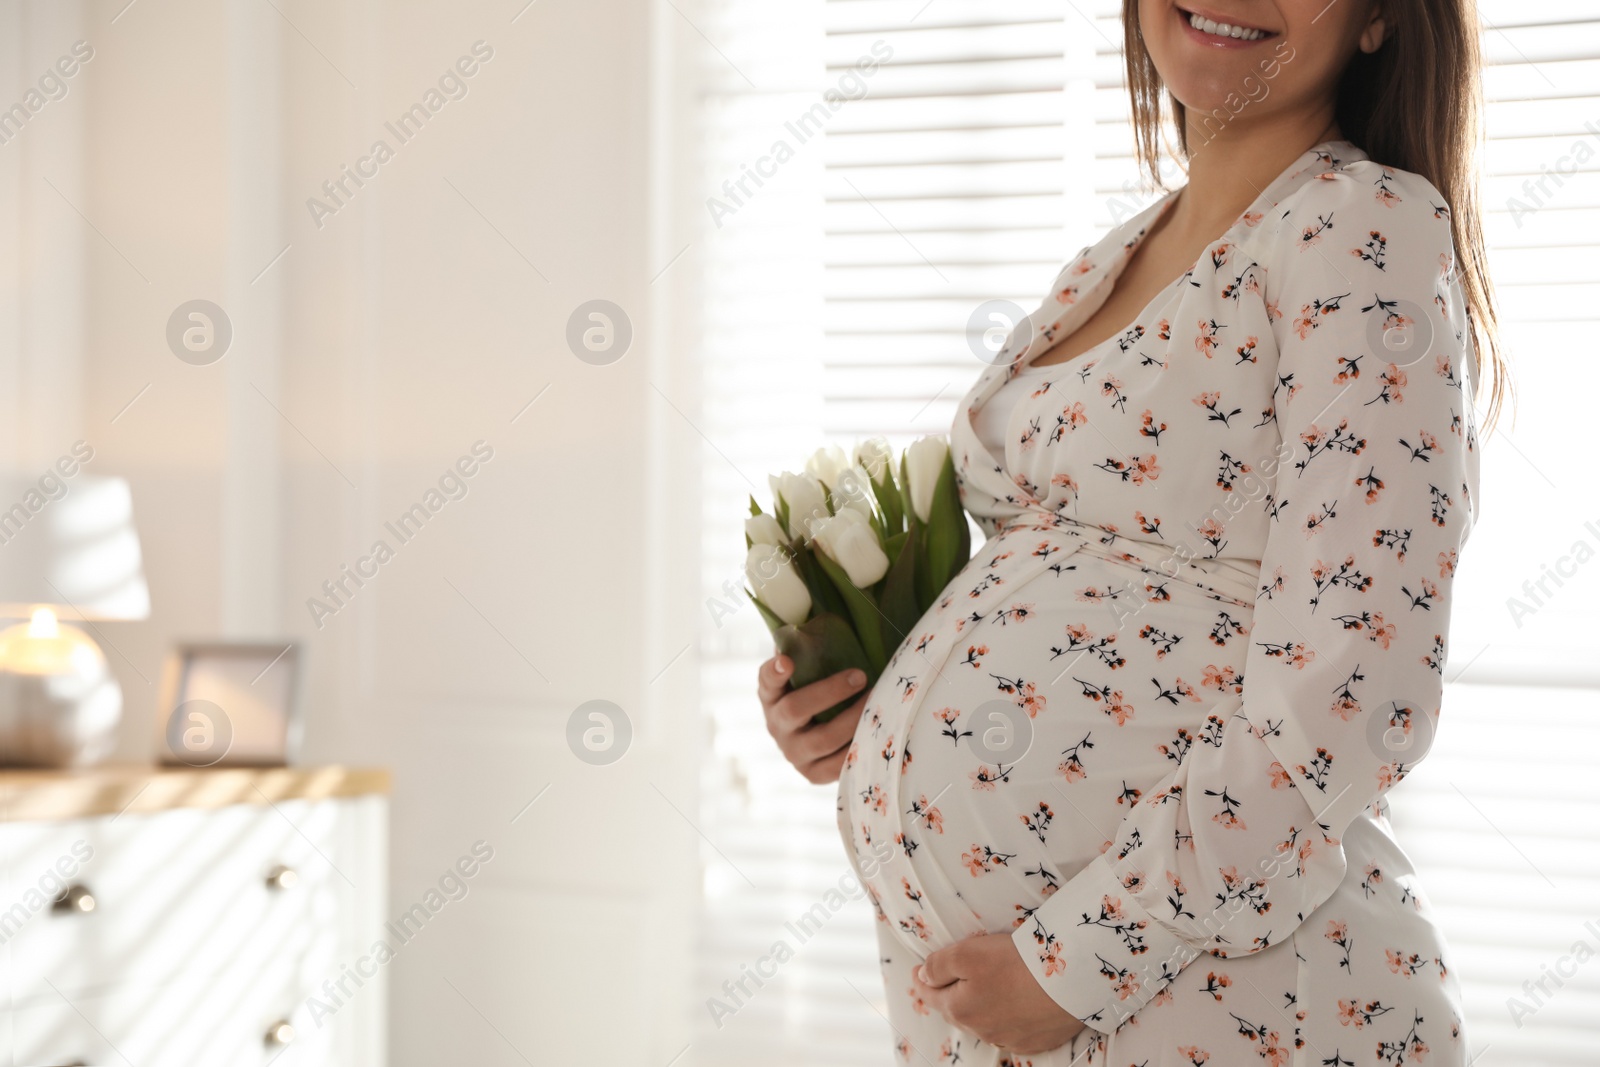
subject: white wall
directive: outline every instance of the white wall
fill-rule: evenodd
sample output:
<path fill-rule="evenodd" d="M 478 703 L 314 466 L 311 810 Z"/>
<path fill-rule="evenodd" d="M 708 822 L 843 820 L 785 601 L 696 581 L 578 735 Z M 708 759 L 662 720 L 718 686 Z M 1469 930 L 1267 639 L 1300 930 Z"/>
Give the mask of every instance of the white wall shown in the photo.
<path fill-rule="evenodd" d="M 694 813 L 699 722 L 693 642 L 697 618 L 694 478 L 701 440 L 665 397 L 692 413 L 694 385 L 665 358 L 678 275 L 658 273 L 678 251 L 656 208 L 670 187 L 658 87 L 669 75 L 651 20 L 676 17 L 640 0 L 474 4 L 227 0 L 8 6 L 0 31 L 0 96 L 8 100 L 79 37 L 95 49 L 64 100 L 48 105 L 0 155 L 0 458 L 26 473 L 83 436 L 97 451 L 91 469 L 132 479 L 154 609 L 151 620 L 105 627 L 127 703 L 120 758 L 149 760 L 161 657 L 175 638 L 293 636 L 305 644 L 306 761 L 385 765 L 395 770 L 390 908 L 405 909 L 479 838 L 496 850 L 465 900 L 453 905 L 391 964 L 391 1063 L 667 1063 L 687 1043 L 685 989 L 700 838 L 679 812 Z M 197 297 L 220 303 L 233 320 L 233 345 L 219 363 L 192 367 L 168 351 L 164 328 L 174 307 Z M 634 322 L 633 348 L 615 365 L 590 366 L 566 348 L 569 313 L 593 297 L 621 304 Z M 588 766 L 567 748 L 568 715 L 595 697 L 617 702 L 633 721 L 634 745 L 616 765 Z M 494 454 L 408 545 L 384 530 L 481 439 Z M 482 39 L 494 53 L 408 144 L 384 129 Z M 305 202 L 383 137 L 395 156 L 319 228 Z M 396 553 L 336 614 L 315 622 L 305 602 L 383 537 Z"/>
<path fill-rule="evenodd" d="M 42 104 L 38 115 L 20 123 L 8 113 L 81 35 L 84 22 L 77 4 L 0 5 L 0 110 L 0 194 L 0 463 L 7 473 L 36 478 L 71 444 L 82 427 L 82 376 L 85 332 L 87 232 L 70 205 L 81 202 L 87 96 L 82 75 L 60 81 L 66 95 Z"/>

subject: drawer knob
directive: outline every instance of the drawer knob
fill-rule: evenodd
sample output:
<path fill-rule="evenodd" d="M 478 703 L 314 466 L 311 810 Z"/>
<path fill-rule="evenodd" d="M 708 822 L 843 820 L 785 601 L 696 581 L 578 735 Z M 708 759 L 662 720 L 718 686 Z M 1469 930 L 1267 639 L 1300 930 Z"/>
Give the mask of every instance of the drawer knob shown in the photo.
<path fill-rule="evenodd" d="M 288 1020 L 279 1020 L 271 1025 L 266 1032 L 264 1040 L 266 1045 L 270 1047 L 283 1047 L 288 1045 L 295 1039 L 295 1029 Z"/>
<path fill-rule="evenodd" d="M 58 913 L 75 914 L 86 914 L 94 911 L 97 905 L 96 899 L 86 886 L 74 883 L 52 902 L 52 910 Z"/>
<path fill-rule="evenodd" d="M 283 865 L 279 865 L 272 868 L 266 876 L 266 882 L 269 888 L 276 890 L 285 890 L 293 888 L 298 883 L 298 874 L 294 869 Z"/>

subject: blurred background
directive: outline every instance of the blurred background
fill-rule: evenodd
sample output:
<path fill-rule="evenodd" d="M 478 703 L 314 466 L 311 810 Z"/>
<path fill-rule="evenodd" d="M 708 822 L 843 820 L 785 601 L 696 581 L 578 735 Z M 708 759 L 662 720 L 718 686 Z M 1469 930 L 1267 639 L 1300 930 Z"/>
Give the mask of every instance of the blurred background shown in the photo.
<path fill-rule="evenodd" d="M 94 639 L 121 705 L 82 727 L 100 746 L 90 767 L 0 772 L 0 1062 L 704 1065 L 889 1063 L 869 902 L 827 903 L 848 867 L 835 831 L 833 789 L 806 785 L 776 754 L 752 687 L 772 641 L 742 590 L 746 499 L 821 444 L 944 433 L 982 364 L 968 342 L 968 316 L 992 298 L 1032 307 L 1064 261 L 1151 199 L 1133 163 L 1117 5 L 1104 0 L 626 0 L 312 4 L 297 0 L 5 0 L 0 13 L 0 505 L 0 603 L 19 626 L 41 602 Z M 1395 793 L 1396 820 L 1451 937 L 1480 1064 L 1593 1064 L 1600 1030 L 1600 803 L 1590 783 L 1600 740 L 1600 519 L 1590 445 L 1600 264 L 1600 16 L 1580 0 L 1485 1 L 1485 232 L 1516 374 L 1518 410 L 1484 440 L 1482 519 L 1463 557 L 1442 728 L 1425 763 Z M 71 560 L 85 528 L 116 548 L 117 597 L 20 590 L 46 550 Z M 294 681 L 226 718 L 233 758 L 171 759 L 174 708 L 265 691 L 264 677 Z M 14 707 L 67 698 L 29 682 Z M 264 738 L 257 767 L 238 762 L 248 738 Z"/>

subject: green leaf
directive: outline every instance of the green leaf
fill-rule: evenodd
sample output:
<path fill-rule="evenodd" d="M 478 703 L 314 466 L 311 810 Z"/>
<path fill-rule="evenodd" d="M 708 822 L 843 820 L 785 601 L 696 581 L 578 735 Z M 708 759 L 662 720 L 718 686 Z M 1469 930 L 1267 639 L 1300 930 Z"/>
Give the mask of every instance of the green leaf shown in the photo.
<path fill-rule="evenodd" d="M 749 498 L 750 506 L 750 515 L 755 516 L 762 514 L 762 511 L 752 494 Z"/>
<path fill-rule="evenodd" d="M 918 525 L 920 521 L 912 505 L 907 463 L 907 452 L 901 452 L 898 491 L 900 497 L 902 512 L 906 519 L 908 525 Z"/>
<path fill-rule="evenodd" d="M 927 560 L 930 595 L 925 603 L 932 603 L 970 558 L 970 533 L 958 493 L 953 462 L 948 454 L 935 487 L 929 515 Z"/>
<path fill-rule="evenodd" d="M 895 485 L 893 473 L 894 464 L 886 459 L 882 480 L 871 480 L 873 492 L 883 516 L 883 537 L 884 541 L 904 530 L 904 507 L 899 489 Z"/>
<path fill-rule="evenodd" d="M 917 532 L 916 547 L 914 586 L 918 603 L 925 608 L 933 603 L 936 593 L 931 587 L 931 577 L 927 561 L 928 544 L 927 529 L 916 514 L 911 502 L 909 479 L 905 452 L 902 452 L 900 463 L 900 483 L 904 513 L 908 530 Z"/>
<path fill-rule="evenodd" d="M 897 650 L 915 626 L 922 614 L 916 595 L 915 581 L 917 545 L 915 530 L 909 530 L 893 539 L 885 546 L 892 563 L 883 581 L 879 601 L 883 622 L 885 647 Z"/>
<path fill-rule="evenodd" d="M 855 586 L 842 566 L 827 556 L 825 552 L 819 550 L 814 553 L 815 560 L 836 586 L 846 605 L 860 643 L 875 673 L 881 672 L 887 661 L 878 607 L 870 595 Z"/>
<path fill-rule="evenodd" d="M 774 633 L 776 648 L 794 662 L 794 673 L 790 680 L 791 691 L 819 681 L 851 668 L 859 668 L 867 674 L 867 684 L 831 707 L 813 716 L 811 722 L 819 724 L 827 722 L 849 707 L 876 682 L 881 672 L 873 669 L 850 623 L 840 616 L 824 612 L 814 616 L 799 627 L 783 626 Z"/>
<path fill-rule="evenodd" d="M 884 522 L 876 509 L 868 517 L 869 524 L 880 544 L 886 544 L 890 537 L 889 533 L 886 530 Z"/>
<path fill-rule="evenodd" d="M 816 561 L 821 552 L 809 546 L 794 551 L 791 561 L 808 589 L 816 612 L 830 612 L 844 617 L 849 610 L 843 597 Z"/>

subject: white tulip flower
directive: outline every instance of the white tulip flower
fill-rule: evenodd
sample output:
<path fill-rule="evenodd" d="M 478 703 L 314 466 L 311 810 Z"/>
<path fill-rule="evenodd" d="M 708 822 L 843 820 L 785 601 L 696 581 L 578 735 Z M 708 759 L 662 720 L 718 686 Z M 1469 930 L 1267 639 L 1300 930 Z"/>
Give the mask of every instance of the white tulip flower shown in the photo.
<path fill-rule="evenodd" d="M 779 475 L 768 475 L 775 500 L 781 499 L 788 507 L 786 528 L 790 538 L 803 538 L 808 545 L 812 536 L 810 530 L 812 524 L 828 517 L 829 513 L 826 505 L 822 484 L 815 478 L 807 474 L 797 474 L 786 471 Z"/>
<path fill-rule="evenodd" d="M 840 472 L 850 465 L 850 461 L 841 447 L 836 444 L 818 448 L 806 462 L 805 467 L 806 472 L 832 489 Z"/>
<path fill-rule="evenodd" d="M 867 472 L 862 468 L 852 465 L 842 470 L 830 486 L 832 500 L 836 513 L 849 508 L 868 520 L 872 517 L 874 496 Z"/>
<path fill-rule="evenodd" d="M 908 482 L 911 507 L 919 520 L 924 523 L 928 521 L 935 489 L 949 451 L 948 444 L 940 435 L 929 435 L 921 438 L 911 444 L 905 453 L 906 473 Z"/>
<path fill-rule="evenodd" d="M 845 570 L 852 584 L 861 589 L 869 588 L 883 577 L 891 564 L 870 524 L 856 511 L 847 508 L 818 524 L 816 530 L 816 545 Z"/>
<path fill-rule="evenodd" d="M 745 531 L 753 544 L 781 544 L 789 540 L 774 515 L 762 513 L 745 518 Z"/>
<path fill-rule="evenodd" d="M 756 542 L 748 551 L 745 567 L 747 580 L 762 603 L 786 623 L 798 626 L 806 621 L 811 611 L 812 601 L 808 590 L 789 560 L 786 550 L 778 545 Z"/>
<path fill-rule="evenodd" d="M 866 470 L 870 478 L 875 482 L 882 481 L 886 467 L 892 456 L 892 450 L 887 439 L 881 436 L 876 436 L 858 443 L 855 447 L 852 458 L 855 464 Z"/>

